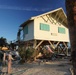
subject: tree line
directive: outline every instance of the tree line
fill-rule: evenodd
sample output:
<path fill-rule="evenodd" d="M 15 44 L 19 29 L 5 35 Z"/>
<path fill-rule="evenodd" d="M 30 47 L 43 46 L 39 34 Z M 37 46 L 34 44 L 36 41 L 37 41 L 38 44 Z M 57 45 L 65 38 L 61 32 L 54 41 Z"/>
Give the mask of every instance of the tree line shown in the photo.
<path fill-rule="evenodd" d="M 6 38 L 2 37 L 0 37 L 0 47 L 6 47 L 14 49 L 15 45 L 16 44 L 11 41 L 9 42 L 11 43 L 8 43 Z"/>

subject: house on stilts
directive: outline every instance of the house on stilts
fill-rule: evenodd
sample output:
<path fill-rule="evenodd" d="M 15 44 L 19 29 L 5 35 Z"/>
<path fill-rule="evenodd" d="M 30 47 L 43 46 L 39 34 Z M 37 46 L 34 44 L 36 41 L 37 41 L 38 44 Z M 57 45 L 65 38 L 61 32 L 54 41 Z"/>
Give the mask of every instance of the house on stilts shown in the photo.
<path fill-rule="evenodd" d="M 28 20 L 21 24 L 20 27 L 24 28 L 22 29 L 23 33 L 23 40 L 25 43 L 25 44 L 33 46 L 33 48 L 37 49 L 39 46 L 50 45 L 54 50 L 58 50 L 58 52 L 59 52 L 63 53 L 61 52 L 68 54 L 68 49 L 69 35 L 67 20 L 67 17 L 62 8 L 57 8 L 59 9 L 56 9 L 52 11 L 46 13 L 33 17 L 32 17 Z M 59 50 L 60 48 L 60 52 Z"/>

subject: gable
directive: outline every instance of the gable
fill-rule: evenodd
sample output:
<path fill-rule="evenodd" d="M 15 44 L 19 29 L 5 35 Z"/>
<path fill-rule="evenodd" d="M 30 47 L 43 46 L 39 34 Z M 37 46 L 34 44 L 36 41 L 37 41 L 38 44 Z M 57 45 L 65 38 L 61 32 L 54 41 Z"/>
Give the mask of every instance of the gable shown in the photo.
<path fill-rule="evenodd" d="M 37 16 L 38 16 L 32 17 L 30 19 L 24 22 L 23 24 L 20 25 L 20 27 L 24 27 L 26 24 L 30 23 L 31 21 L 34 21 L 35 18 L 42 17 L 45 21 L 47 22 L 48 20 L 51 21 L 52 20 L 52 22 L 54 22 L 54 20 L 51 19 L 49 19 L 49 16 L 51 16 L 53 19 L 55 19 L 56 21 L 58 21 L 66 27 L 68 28 L 68 24 L 67 24 L 67 18 L 62 8 L 60 8 Z M 43 16 L 45 15 L 48 19 L 44 19 L 44 17 Z M 48 16 L 48 15 L 50 15 Z"/>

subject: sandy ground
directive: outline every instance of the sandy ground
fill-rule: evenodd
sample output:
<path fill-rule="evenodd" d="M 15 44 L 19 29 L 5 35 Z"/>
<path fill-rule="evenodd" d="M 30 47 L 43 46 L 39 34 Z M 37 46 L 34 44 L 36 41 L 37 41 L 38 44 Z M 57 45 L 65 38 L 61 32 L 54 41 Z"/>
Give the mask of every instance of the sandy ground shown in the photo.
<path fill-rule="evenodd" d="M 67 60 L 67 59 L 64 59 L 60 60 L 53 61 L 45 62 L 41 62 L 40 64 L 37 62 L 30 63 L 26 63 L 23 65 L 21 65 L 17 64 L 12 66 L 12 75 L 71 75 L 70 69 L 72 66 L 70 62 L 70 61 Z M 3 68 L 5 69 L 7 68 Z M 6 70 L 4 70 L 4 71 L 5 71 Z"/>

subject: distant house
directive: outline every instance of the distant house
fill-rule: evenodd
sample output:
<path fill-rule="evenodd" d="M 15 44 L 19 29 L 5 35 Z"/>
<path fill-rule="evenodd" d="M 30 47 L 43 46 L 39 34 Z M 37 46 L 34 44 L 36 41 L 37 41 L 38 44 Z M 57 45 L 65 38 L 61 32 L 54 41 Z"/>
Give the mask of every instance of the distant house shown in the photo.
<path fill-rule="evenodd" d="M 28 20 L 19 26 L 22 27 L 23 27 L 23 41 L 27 42 L 28 43 L 32 43 L 33 47 L 36 49 L 40 46 L 47 45 L 51 45 L 51 47 L 55 49 L 55 48 L 60 47 L 63 49 L 68 49 L 68 46 L 67 45 L 69 41 L 69 35 L 68 31 L 67 18 L 62 8 L 57 8 L 59 9 L 56 9 L 52 11 L 46 13 L 33 17 L 32 17 Z M 64 48 L 61 47 L 64 46 Z"/>

